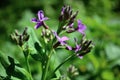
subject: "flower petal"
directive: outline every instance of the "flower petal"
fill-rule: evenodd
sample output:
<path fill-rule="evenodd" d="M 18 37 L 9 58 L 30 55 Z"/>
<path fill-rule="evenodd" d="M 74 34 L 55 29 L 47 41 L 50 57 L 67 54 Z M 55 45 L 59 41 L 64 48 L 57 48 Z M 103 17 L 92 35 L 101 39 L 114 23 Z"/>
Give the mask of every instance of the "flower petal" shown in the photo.
<path fill-rule="evenodd" d="M 65 36 L 63 36 L 64 37 L 60 38 L 61 41 L 65 41 L 70 39 L 69 38 Z"/>
<path fill-rule="evenodd" d="M 61 45 L 65 45 L 67 43 L 64 41 L 59 41 Z"/>
<path fill-rule="evenodd" d="M 33 19 L 31 21 L 36 23 L 37 22 L 39 21 L 35 18 L 31 18 Z"/>
<path fill-rule="evenodd" d="M 44 14 L 42 10 L 41 10 L 39 11 L 38 12 L 38 17 L 40 21 L 44 18 Z"/>
<path fill-rule="evenodd" d="M 58 40 L 59 42 L 60 38 L 54 30 L 53 33 Z"/>
<path fill-rule="evenodd" d="M 37 23 L 34 28 L 37 29 L 41 26 L 42 26 L 42 23 Z"/>
<path fill-rule="evenodd" d="M 64 36 L 61 38 L 59 37 L 55 31 L 53 31 L 53 33 L 57 39 L 60 43 L 61 45 L 65 45 L 67 43 L 65 41 L 70 39 L 68 38 L 65 36 Z"/>
<path fill-rule="evenodd" d="M 72 50 L 72 47 L 68 45 L 65 47 L 69 50 Z"/>
<path fill-rule="evenodd" d="M 77 20 L 79 26 L 80 25 L 82 24 L 81 20 Z"/>
<path fill-rule="evenodd" d="M 40 21 L 44 21 L 50 19 L 47 17 L 45 17 L 40 20 Z"/>
<path fill-rule="evenodd" d="M 79 33 L 84 34 L 85 29 L 86 31 L 86 26 L 83 24 L 82 23 L 79 19 L 78 22 L 78 29 L 77 27 L 78 32 L 81 32 Z"/>

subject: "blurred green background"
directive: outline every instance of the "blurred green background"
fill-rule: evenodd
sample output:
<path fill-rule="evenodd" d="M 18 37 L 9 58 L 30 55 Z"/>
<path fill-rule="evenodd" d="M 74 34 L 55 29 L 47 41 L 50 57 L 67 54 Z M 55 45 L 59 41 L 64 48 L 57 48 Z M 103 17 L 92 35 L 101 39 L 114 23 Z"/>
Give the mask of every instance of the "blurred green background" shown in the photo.
<path fill-rule="evenodd" d="M 83 20 L 82 21 L 87 27 L 86 33 L 87 37 L 87 39 L 91 39 L 93 42 L 95 46 L 92 51 L 81 60 L 81 59 L 77 58 L 73 59 L 61 68 L 61 73 L 63 73 L 63 75 L 66 75 L 67 69 L 69 65 L 74 65 L 77 69 L 78 67 L 79 75 L 75 77 L 74 76 L 72 80 L 120 80 L 120 0 L 3 0 L 0 4 L 0 51 L 4 52 L 6 56 L 11 56 L 17 60 L 24 66 L 24 62 L 23 55 L 21 52 L 20 48 L 18 47 L 10 41 L 10 34 L 16 29 L 20 30 L 19 31 L 23 30 L 26 26 L 34 28 L 35 24 L 31 22 L 31 18 L 35 17 L 37 15 L 37 11 L 42 9 L 45 13 L 46 16 L 50 18 L 46 23 L 52 27 L 52 28 L 57 27 L 58 19 L 58 18 L 60 14 L 61 8 L 64 4 L 68 4 L 72 7 L 74 11 L 79 11 L 79 12 L 77 19 Z M 40 71 L 39 67 L 40 63 L 35 61 L 31 59 L 31 64 L 32 73 L 34 77 L 35 80 L 39 80 L 39 75 Z M 64 58 L 70 53 L 65 50 L 63 51 L 62 52 L 58 50 L 59 54 L 57 55 L 58 59 L 58 61 L 60 61 Z M 4 76 L 5 74 L 6 76 L 5 71 L 1 65 L 0 63 L 0 75 Z M 35 31 L 40 35 L 39 31 Z"/>

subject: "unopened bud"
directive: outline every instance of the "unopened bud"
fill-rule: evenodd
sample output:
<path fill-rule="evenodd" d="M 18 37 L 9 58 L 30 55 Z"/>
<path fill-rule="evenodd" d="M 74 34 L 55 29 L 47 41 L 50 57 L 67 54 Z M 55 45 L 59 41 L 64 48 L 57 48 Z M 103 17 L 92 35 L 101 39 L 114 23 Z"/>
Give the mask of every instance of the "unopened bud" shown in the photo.
<path fill-rule="evenodd" d="M 28 28 L 26 26 L 22 34 L 22 35 L 26 35 L 27 33 Z"/>
<path fill-rule="evenodd" d="M 42 32 L 41 36 L 42 36 L 45 42 L 46 43 L 47 43 L 52 40 L 53 36 L 51 30 L 47 29 L 43 29 Z"/>
<path fill-rule="evenodd" d="M 15 35 L 18 36 L 19 36 L 19 34 L 17 30 L 15 30 Z"/>
<path fill-rule="evenodd" d="M 68 69 L 68 75 L 71 79 L 72 78 L 76 76 L 79 75 L 78 69 L 76 68 L 74 67 L 76 66 L 70 65 L 70 67 Z"/>
<path fill-rule="evenodd" d="M 19 46 L 22 46 L 27 40 L 28 42 L 29 36 L 27 33 L 27 27 L 26 27 L 23 32 L 22 34 L 19 34 L 17 30 L 14 30 L 16 31 L 12 34 L 11 35 L 12 40 L 16 42 Z"/>
<path fill-rule="evenodd" d="M 64 6 L 62 9 L 61 14 L 59 18 L 59 21 L 66 20 L 70 19 L 70 18 L 72 15 L 72 10 L 70 6 Z"/>

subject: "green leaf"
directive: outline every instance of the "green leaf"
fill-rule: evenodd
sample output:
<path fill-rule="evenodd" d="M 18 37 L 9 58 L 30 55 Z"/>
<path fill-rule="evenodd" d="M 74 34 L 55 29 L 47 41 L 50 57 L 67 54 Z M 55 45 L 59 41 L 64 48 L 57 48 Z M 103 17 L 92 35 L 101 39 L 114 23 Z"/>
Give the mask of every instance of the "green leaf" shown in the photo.
<path fill-rule="evenodd" d="M 111 44 L 108 44 L 105 48 L 106 53 L 107 57 L 109 60 L 113 60 L 118 58 L 119 60 L 120 54 L 120 47 L 119 47 L 115 45 L 110 43 Z"/>
<path fill-rule="evenodd" d="M 42 48 L 39 44 L 40 43 L 36 42 L 34 44 L 35 48 L 40 54 L 44 54 L 44 52 Z"/>
<path fill-rule="evenodd" d="M 8 56 L 8 59 L 11 64 L 15 64 L 14 59 L 12 57 Z"/>
<path fill-rule="evenodd" d="M 10 65 L 6 68 L 6 72 L 8 76 L 10 76 L 14 73 L 15 65 L 14 59 L 12 57 L 8 56 L 8 59 L 10 63 Z"/>
<path fill-rule="evenodd" d="M 45 63 L 48 58 L 46 54 L 43 54 L 37 53 L 35 54 L 31 54 L 31 56 L 34 60 L 39 61 L 44 64 L 44 61 Z"/>
<path fill-rule="evenodd" d="M 9 57 L 8 58 L 10 63 L 11 63 L 9 66 L 7 59 L 5 55 L 0 51 L 0 61 L 3 67 L 7 70 L 9 71 L 6 71 L 8 75 L 9 73 L 10 75 L 18 78 L 22 80 L 32 80 L 32 77 L 31 76 L 25 69 L 15 65 L 14 60 L 13 58 Z M 13 67 L 14 65 L 15 67 L 16 68 Z M 12 67 L 11 68 L 11 66 L 12 66 Z M 13 69 L 14 69 L 14 70 L 13 71 Z"/>
<path fill-rule="evenodd" d="M 12 76 L 16 77 L 22 80 L 32 80 L 32 78 L 30 74 L 23 68 L 16 66 L 15 67 L 15 71 L 13 75 Z"/>
<path fill-rule="evenodd" d="M 31 54 L 32 58 L 37 61 L 41 61 L 42 63 L 43 60 L 41 55 L 39 54 Z"/>
<path fill-rule="evenodd" d="M 11 80 L 22 80 L 20 79 L 15 77 L 11 77 Z"/>
<path fill-rule="evenodd" d="M 42 48 L 39 44 L 40 43 L 36 42 L 34 44 L 35 48 L 37 51 L 37 53 L 35 54 L 31 54 L 32 58 L 37 61 L 39 61 L 43 63 L 47 60 L 47 56 Z"/>

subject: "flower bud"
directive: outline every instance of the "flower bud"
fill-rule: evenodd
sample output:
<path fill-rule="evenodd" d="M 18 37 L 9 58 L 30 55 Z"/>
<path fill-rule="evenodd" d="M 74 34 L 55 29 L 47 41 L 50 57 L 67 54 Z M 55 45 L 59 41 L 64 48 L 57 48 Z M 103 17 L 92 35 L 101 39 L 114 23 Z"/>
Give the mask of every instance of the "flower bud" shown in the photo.
<path fill-rule="evenodd" d="M 64 19 L 64 21 L 70 19 L 70 18 L 72 15 L 72 10 L 70 6 L 63 6 L 63 7 L 61 11 L 60 18 L 59 16 L 59 21 L 63 21 Z"/>
<path fill-rule="evenodd" d="M 43 29 L 41 35 L 44 39 L 45 43 L 47 43 L 53 39 L 52 32 L 51 30 L 47 29 Z"/>
<path fill-rule="evenodd" d="M 75 77 L 75 76 L 79 75 L 78 69 L 76 68 L 74 67 L 76 66 L 71 65 L 70 66 L 67 71 L 68 72 L 68 76 L 71 78 Z"/>
<path fill-rule="evenodd" d="M 12 40 L 18 44 L 20 46 L 22 46 L 25 42 L 29 40 L 29 35 L 27 33 L 27 29 L 29 28 L 26 27 L 23 32 L 22 34 L 19 34 L 17 30 L 14 30 L 16 31 L 12 34 L 11 35 Z"/>

